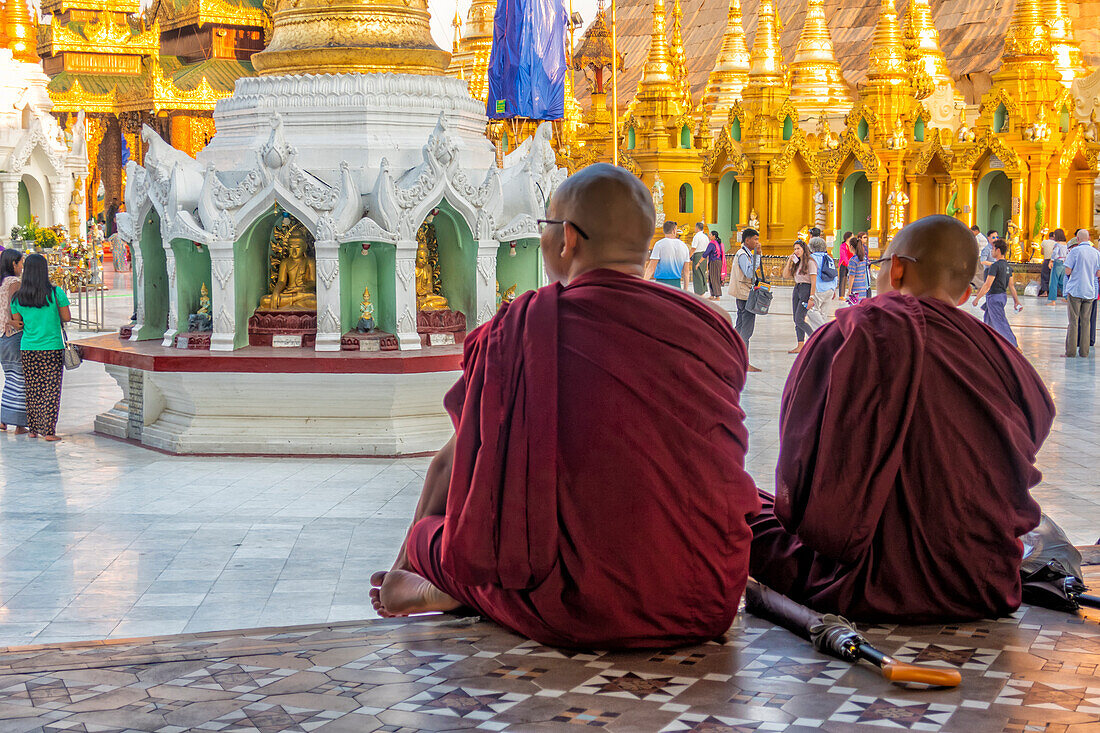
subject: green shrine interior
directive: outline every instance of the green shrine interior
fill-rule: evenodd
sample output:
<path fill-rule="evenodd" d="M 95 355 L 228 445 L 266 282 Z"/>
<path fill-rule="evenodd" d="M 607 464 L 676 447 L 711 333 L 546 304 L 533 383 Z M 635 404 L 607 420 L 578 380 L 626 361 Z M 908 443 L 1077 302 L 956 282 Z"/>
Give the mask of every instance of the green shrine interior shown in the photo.
<path fill-rule="evenodd" d="M 366 291 L 377 330 L 390 334 L 397 333 L 396 245 L 385 242 L 354 241 L 339 245 L 339 313 L 341 333 L 353 332 L 360 320 Z M 478 248 L 469 225 L 444 199 L 419 228 L 418 245 L 427 247 L 432 293 L 445 298 L 449 309 L 464 315 L 468 324 L 476 324 L 476 277 Z M 286 253 L 277 233 L 280 228 L 300 226 L 309 234 L 309 259 L 314 259 L 312 234 L 304 224 L 276 204 L 245 229 L 234 245 L 235 349 L 248 347 L 249 341 L 248 324 L 264 296 L 271 293 L 276 281 L 279 263 Z M 167 262 L 157 211 L 151 209 L 143 223 L 139 242 L 143 277 L 134 281 L 134 288 L 143 288 L 145 319 L 134 336 L 137 340 L 161 339 L 169 328 L 170 298 Z M 209 292 L 215 314 L 220 310 L 219 292 L 213 288 L 210 248 L 187 239 L 175 239 L 170 242 L 176 265 L 177 322 L 171 325 L 179 335 L 188 331 L 189 317 L 199 311 L 203 286 Z M 539 287 L 540 263 L 537 238 L 499 244 L 496 260 L 497 301 Z"/>

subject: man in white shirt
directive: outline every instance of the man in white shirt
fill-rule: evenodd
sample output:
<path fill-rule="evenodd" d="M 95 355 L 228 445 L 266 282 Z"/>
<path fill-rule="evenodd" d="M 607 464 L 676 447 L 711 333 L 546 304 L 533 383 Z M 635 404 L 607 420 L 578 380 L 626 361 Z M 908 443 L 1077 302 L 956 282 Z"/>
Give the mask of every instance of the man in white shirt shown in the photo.
<path fill-rule="evenodd" d="M 685 289 L 691 258 L 687 247 L 682 240 L 675 236 L 677 226 L 676 222 L 669 220 L 664 223 L 663 227 L 664 237 L 653 246 L 650 257 L 646 265 L 645 278 L 676 288 Z"/>
<path fill-rule="evenodd" d="M 1095 340 L 1095 310 L 1098 293 L 1098 277 L 1100 277 L 1100 254 L 1091 244 L 1089 232 L 1081 228 L 1076 234 L 1078 245 L 1070 250 L 1065 261 L 1065 271 L 1067 278 L 1066 290 L 1068 305 L 1069 323 L 1067 331 L 1066 348 L 1066 356 L 1072 358 L 1078 356 L 1087 357 Z"/>
<path fill-rule="evenodd" d="M 1038 297 L 1044 297 L 1048 294 L 1051 275 L 1051 261 L 1054 243 L 1049 232 L 1044 231 L 1044 236 L 1041 244 L 1042 262 L 1040 276 L 1039 288 L 1037 294 Z"/>
<path fill-rule="evenodd" d="M 706 226 L 704 222 L 698 222 L 695 226 L 695 231 L 691 244 L 691 267 L 693 288 L 696 295 L 702 296 L 706 294 L 707 280 L 707 264 L 704 260 L 704 255 L 709 243 L 709 237 L 706 231 Z"/>

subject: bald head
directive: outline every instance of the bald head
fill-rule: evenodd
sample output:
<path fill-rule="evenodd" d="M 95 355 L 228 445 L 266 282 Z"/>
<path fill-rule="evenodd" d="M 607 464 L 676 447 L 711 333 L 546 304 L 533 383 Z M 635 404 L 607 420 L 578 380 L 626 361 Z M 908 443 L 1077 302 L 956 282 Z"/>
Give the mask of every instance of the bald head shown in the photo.
<path fill-rule="evenodd" d="M 652 196 L 640 179 L 621 167 L 600 163 L 588 166 L 568 178 L 555 192 L 551 204 L 553 217 L 572 221 L 589 236 L 584 245 L 610 250 L 632 251 L 641 256 L 648 250 L 655 226 L 655 213 Z"/>
<path fill-rule="evenodd" d="M 551 200 L 547 217 L 555 221 L 543 231 L 540 246 L 548 274 L 552 280 L 567 283 L 579 275 L 594 269 L 608 268 L 641 275 L 655 226 L 655 210 L 650 192 L 638 178 L 622 168 L 601 163 L 589 166 L 571 176 L 558 187 Z"/>
<path fill-rule="evenodd" d="M 906 284 L 917 295 L 938 290 L 956 301 L 964 296 L 977 267 L 978 253 L 973 233 L 959 219 L 942 215 L 935 215 L 922 218 L 903 228 L 894 238 L 887 251 L 887 256 L 896 255 L 915 259 L 909 263 L 915 276 L 915 280 Z"/>

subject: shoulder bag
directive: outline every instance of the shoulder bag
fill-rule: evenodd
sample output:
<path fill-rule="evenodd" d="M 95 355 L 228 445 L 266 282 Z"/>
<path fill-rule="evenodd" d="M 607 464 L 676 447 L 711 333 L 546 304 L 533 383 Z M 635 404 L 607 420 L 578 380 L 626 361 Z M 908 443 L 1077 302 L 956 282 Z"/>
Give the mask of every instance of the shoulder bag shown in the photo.
<path fill-rule="evenodd" d="M 762 261 L 758 272 L 754 272 L 755 276 L 753 286 L 746 304 L 746 309 L 750 312 L 756 315 L 767 315 L 770 309 L 773 295 L 770 290 L 770 284 L 764 276 Z"/>
<path fill-rule="evenodd" d="M 69 342 L 63 320 L 61 321 L 59 312 L 59 321 L 61 325 L 61 330 L 63 345 L 63 365 L 66 370 L 73 370 L 80 366 L 82 362 L 82 355 L 79 346 Z"/>

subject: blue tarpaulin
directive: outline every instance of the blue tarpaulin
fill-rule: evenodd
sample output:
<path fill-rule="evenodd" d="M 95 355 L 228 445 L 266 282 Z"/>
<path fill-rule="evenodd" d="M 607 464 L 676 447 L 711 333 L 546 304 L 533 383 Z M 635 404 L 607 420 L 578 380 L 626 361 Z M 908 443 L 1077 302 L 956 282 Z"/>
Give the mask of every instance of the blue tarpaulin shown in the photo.
<path fill-rule="evenodd" d="M 562 118 L 564 114 L 564 87 L 566 68 L 565 8 L 562 0 L 499 0 L 494 21 L 494 37 L 488 73 L 487 116 L 492 119 L 520 117 L 549 120 Z"/>

